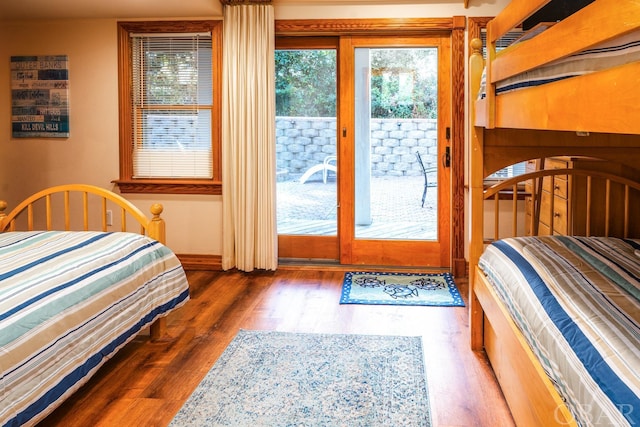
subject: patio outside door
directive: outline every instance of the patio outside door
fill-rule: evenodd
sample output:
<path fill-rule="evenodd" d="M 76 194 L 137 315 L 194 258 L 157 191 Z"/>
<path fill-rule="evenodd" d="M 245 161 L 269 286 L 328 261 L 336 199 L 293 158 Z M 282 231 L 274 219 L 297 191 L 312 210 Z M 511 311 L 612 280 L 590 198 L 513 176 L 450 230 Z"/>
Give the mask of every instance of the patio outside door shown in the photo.
<path fill-rule="evenodd" d="M 340 104 L 353 107 L 340 110 L 339 168 L 343 171 L 339 182 L 340 206 L 340 260 L 342 264 L 402 265 L 450 267 L 450 170 L 447 157 L 448 149 L 447 128 L 450 121 L 449 58 L 449 39 L 437 36 L 421 37 L 345 37 L 341 39 L 341 69 L 353 75 L 348 84 L 341 85 Z"/>
<path fill-rule="evenodd" d="M 276 68 L 278 195 L 279 256 L 283 258 L 335 260 L 343 264 L 402 265 L 450 267 L 450 180 L 446 160 L 447 147 L 446 131 L 450 118 L 449 39 L 440 37 L 367 38 L 343 36 L 332 38 L 284 38 L 277 41 Z M 297 70 L 303 70 L 307 77 L 299 79 Z M 307 64 L 291 65 L 294 58 Z M 293 100 L 306 107 L 291 107 Z M 428 172 L 426 180 L 422 168 L 423 164 Z M 325 104 L 318 109 L 319 98 Z M 327 106 L 333 101 L 335 110 Z"/>
<path fill-rule="evenodd" d="M 276 41 L 275 63 L 276 79 L 276 136 L 278 249 L 280 258 L 326 260 L 335 261 L 339 260 L 338 227 L 338 204 L 337 137 L 338 37 L 278 37 Z"/>

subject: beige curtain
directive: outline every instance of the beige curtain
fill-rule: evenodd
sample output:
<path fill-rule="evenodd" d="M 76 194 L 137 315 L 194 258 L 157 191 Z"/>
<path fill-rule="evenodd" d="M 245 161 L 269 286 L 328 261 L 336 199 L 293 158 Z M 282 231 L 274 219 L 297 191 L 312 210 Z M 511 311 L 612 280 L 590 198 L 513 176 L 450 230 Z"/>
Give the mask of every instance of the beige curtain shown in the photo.
<path fill-rule="evenodd" d="M 274 13 L 272 5 L 264 4 L 224 5 L 222 138 L 223 216 L 223 244 L 222 267 L 225 271 L 234 267 L 245 272 L 260 269 L 275 270 L 277 266 L 277 239 L 275 193 L 275 95 L 274 52 Z"/>

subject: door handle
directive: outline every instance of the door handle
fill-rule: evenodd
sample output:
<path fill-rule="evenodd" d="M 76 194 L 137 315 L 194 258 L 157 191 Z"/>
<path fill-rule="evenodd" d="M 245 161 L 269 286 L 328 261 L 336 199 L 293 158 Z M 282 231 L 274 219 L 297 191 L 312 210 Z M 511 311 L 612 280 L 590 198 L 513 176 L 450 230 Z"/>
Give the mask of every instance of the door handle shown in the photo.
<path fill-rule="evenodd" d="M 443 156 L 443 166 L 446 167 L 450 167 L 451 161 L 450 148 L 448 145 L 445 149 L 445 152 Z"/>

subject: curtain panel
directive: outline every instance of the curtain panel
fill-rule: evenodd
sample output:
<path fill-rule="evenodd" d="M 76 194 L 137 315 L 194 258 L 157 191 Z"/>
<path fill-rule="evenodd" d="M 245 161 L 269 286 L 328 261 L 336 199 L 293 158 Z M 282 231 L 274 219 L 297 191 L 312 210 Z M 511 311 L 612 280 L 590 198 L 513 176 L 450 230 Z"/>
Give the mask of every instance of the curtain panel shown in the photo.
<path fill-rule="evenodd" d="M 226 270 L 233 268 L 248 272 L 257 269 L 275 270 L 277 266 L 277 242 L 275 156 L 275 86 L 274 53 L 275 39 L 273 6 L 269 4 L 238 4 L 232 2 L 224 6 L 222 133 L 223 245 L 222 268 Z"/>

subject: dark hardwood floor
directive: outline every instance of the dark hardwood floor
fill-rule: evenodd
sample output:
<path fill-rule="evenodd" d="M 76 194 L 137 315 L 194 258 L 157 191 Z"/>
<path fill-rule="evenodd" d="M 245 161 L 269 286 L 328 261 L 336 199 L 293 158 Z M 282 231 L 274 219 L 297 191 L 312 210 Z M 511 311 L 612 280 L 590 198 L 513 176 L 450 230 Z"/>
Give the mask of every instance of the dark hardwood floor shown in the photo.
<path fill-rule="evenodd" d="M 339 300 L 344 268 L 332 267 L 284 267 L 276 272 L 212 272 L 194 271 L 188 273 L 191 287 L 191 301 L 168 318 L 168 338 L 160 342 L 151 342 L 148 336 L 141 335 L 125 347 L 63 405 L 40 424 L 46 426 L 166 426 L 232 339 L 240 328 L 302 332 L 406 335 L 422 336 L 434 426 L 514 426 L 513 421 L 485 356 L 469 351 L 468 310 L 461 307 L 420 307 L 340 305 Z M 458 281 L 458 285 L 467 302 L 468 287 L 466 281 Z"/>

